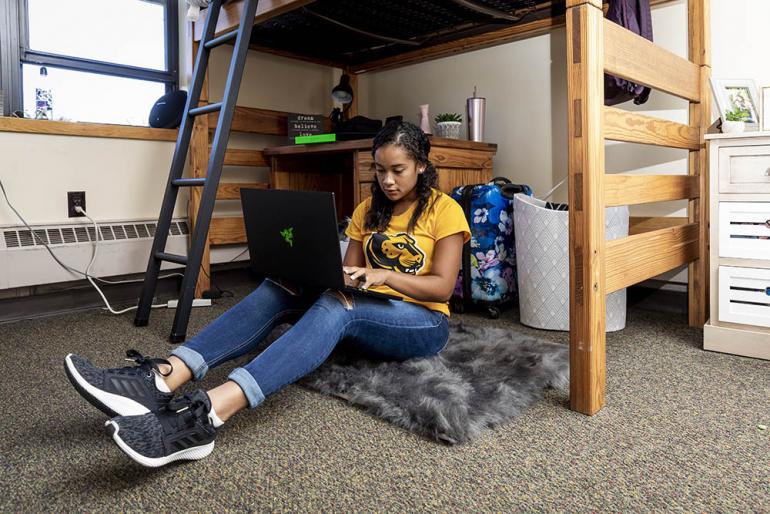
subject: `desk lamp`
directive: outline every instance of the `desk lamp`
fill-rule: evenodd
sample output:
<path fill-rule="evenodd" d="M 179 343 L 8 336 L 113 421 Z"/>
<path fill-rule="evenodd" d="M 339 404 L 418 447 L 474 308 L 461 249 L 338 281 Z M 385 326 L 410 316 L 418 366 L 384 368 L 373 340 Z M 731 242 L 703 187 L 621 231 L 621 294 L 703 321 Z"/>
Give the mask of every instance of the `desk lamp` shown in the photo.
<path fill-rule="evenodd" d="M 336 101 L 343 104 L 343 109 L 336 107 L 331 111 L 330 118 L 335 127 L 342 121 L 344 114 L 348 109 L 353 99 L 353 92 L 350 83 L 350 77 L 346 74 L 341 75 L 339 84 L 334 87 L 332 91 L 332 98 Z"/>

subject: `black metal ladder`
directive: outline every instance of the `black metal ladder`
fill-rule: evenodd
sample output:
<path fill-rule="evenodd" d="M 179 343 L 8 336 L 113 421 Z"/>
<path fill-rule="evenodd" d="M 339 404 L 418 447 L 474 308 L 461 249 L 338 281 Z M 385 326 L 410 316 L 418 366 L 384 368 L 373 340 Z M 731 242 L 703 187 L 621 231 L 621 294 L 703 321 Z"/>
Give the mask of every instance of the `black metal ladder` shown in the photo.
<path fill-rule="evenodd" d="M 134 322 L 136 326 L 147 326 L 162 262 L 166 261 L 185 265 L 185 270 L 170 338 L 172 342 L 184 341 L 194 296 L 195 289 L 215 202 L 234 112 L 245 64 L 253 22 L 259 0 L 246 0 L 238 29 L 215 38 L 215 32 L 221 8 L 225 0 L 213 0 L 210 4 L 194 67 L 192 84 L 185 108 L 173 157 L 169 176 Z M 188 256 L 166 253 L 165 249 L 179 187 L 203 187 L 198 214 L 190 240 Z M 219 111 L 219 115 L 207 170 L 206 178 L 182 178 L 191 138 L 195 117 Z M 235 43 L 222 102 L 198 106 L 211 50 L 234 39 Z"/>

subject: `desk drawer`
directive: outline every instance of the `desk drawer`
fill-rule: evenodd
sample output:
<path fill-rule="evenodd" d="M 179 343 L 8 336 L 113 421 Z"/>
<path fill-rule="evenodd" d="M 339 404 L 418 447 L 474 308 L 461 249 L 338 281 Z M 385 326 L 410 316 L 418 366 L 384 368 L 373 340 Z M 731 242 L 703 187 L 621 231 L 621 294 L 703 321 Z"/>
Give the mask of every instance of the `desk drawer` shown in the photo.
<path fill-rule="evenodd" d="M 770 269 L 744 268 L 725 266 L 719 266 L 719 321 L 767 327 L 770 327 Z"/>
<path fill-rule="evenodd" d="M 719 149 L 719 192 L 724 193 L 770 193 L 770 145 L 758 145 L 756 146 L 726 147 Z"/>
<path fill-rule="evenodd" d="M 765 259 L 770 260 L 770 202 L 719 202 L 719 256 L 752 259 Z"/>
<path fill-rule="evenodd" d="M 361 202 L 372 195 L 371 190 L 372 182 L 361 182 L 359 186 L 359 202 Z"/>
<path fill-rule="evenodd" d="M 366 152 L 357 152 L 357 156 L 356 169 L 358 173 L 359 182 L 371 182 L 376 180 L 375 175 L 375 171 L 373 165 L 373 159 L 370 153 Z"/>

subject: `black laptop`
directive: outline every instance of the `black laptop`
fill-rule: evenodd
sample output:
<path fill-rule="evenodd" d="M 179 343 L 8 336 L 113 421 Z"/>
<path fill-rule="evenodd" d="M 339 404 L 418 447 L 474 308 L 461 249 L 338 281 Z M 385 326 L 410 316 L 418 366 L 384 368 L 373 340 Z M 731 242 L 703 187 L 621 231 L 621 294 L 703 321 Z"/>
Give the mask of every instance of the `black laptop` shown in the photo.
<path fill-rule="evenodd" d="M 285 279 L 295 284 L 329 288 L 384 299 L 402 300 L 398 297 L 345 285 L 339 238 L 334 193 L 327 192 L 280 190 L 240 189 L 251 267 L 255 273 L 269 277 Z"/>

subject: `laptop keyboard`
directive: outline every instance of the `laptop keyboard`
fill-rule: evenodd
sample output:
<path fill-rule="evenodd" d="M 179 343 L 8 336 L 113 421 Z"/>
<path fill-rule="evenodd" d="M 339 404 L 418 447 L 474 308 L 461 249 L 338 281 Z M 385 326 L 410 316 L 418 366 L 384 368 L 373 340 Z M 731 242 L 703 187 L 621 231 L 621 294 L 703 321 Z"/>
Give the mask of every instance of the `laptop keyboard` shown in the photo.
<path fill-rule="evenodd" d="M 367 295 L 371 297 L 377 297 L 385 299 L 402 300 L 400 296 L 391 295 L 370 290 L 362 287 L 346 286 L 345 290 L 352 293 L 359 293 Z"/>
<path fill-rule="evenodd" d="M 369 289 L 361 287 L 350 286 L 346 286 L 345 289 L 347 290 L 359 292 L 365 292 L 363 293 L 371 292 Z"/>

